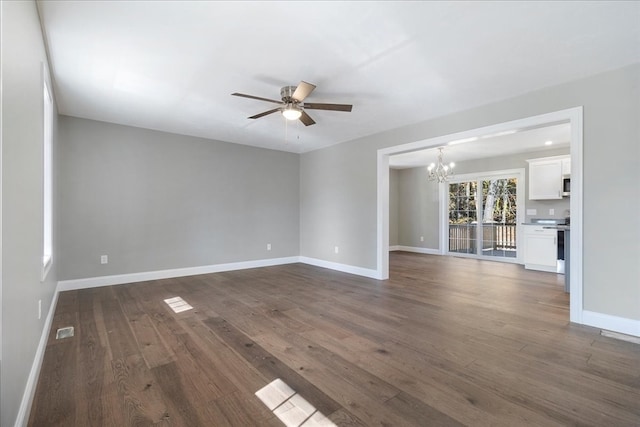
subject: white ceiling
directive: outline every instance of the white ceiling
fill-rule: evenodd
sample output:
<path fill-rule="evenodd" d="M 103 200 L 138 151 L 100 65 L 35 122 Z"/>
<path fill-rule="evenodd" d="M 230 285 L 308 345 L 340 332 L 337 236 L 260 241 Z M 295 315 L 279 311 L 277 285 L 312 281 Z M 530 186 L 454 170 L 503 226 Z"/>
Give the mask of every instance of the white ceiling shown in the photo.
<path fill-rule="evenodd" d="M 61 114 L 294 152 L 304 152 L 514 96 L 551 85 L 640 62 L 640 2 L 525 2 L 288 2 L 48 1 L 38 2 L 50 58 L 58 107 Z M 353 112 L 308 111 L 318 124 L 307 127 L 296 121 L 288 123 L 277 113 L 253 121 L 247 117 L 274 107 L 270 103 L 230 96 L 235 91 L 279 100 L 280 86 L 296 85 L 301 79 L 318 86 L 307 102 L 353 103 Z"/>
<path fill-rule="evenodd" d="M 443 161 L 447 164 L 451 162 L 458 163 L 466 160 L 507 156 L 518 153 L 534 152 L 558 148 L 569 148 L 571 132 L 570 123 L 565 123 L 531 129 L 515 129 L 491 135 L 479 135 L 465 139 L 448 141 L 444 146 L 443 154 Z M 431 148 L 389 156 L 389 164 L 391 168 L 400 169 L 423 166 L 436 162 L 438 154 L 438 148 Z"/>

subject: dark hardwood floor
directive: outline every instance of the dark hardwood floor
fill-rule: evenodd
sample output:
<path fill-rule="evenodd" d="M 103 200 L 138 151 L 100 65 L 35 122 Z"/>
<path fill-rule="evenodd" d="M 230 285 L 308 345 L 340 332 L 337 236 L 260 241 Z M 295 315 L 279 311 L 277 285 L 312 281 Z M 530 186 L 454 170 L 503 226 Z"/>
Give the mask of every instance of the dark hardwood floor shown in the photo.
<path fill-rule="evenodd" d="M 600 336 L 598 329 L 568 324 L 568 300 L 561 278 L 553 274 L 523 270 L 522 266 L 469 259 L 401 253 L 391 253 L 391 280 L 383 282 L 300 264 L 221 273 L 67 292 L 60 294 L 31 413 L 30 426 L 219 426 L 284 425 L 254 393 L 279 378 L 318 411 L 305 425 L 322 425 L 321 414 L 338 426 L 444 426 L 529 425 L 640 426 L 640 346 Z M 175 314 L 162 300 L 180 295 L 194 309 Z M 75 326 L 75 337 L 54 340 L 57 327 Z"/>

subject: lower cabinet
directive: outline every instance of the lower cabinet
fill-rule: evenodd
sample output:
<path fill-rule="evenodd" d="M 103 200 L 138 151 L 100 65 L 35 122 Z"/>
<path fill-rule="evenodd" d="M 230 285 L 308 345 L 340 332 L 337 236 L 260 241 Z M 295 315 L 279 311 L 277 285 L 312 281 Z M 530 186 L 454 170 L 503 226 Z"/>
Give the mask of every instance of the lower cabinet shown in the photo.
<path fill-rule="evenodd" d="M 528 269 L 552 272 L 557 272 L 557 230 L 553 229 L 546 229 L 541 226 L 533 225 L 524 225 L 524 254 L 525 268 Z"/>

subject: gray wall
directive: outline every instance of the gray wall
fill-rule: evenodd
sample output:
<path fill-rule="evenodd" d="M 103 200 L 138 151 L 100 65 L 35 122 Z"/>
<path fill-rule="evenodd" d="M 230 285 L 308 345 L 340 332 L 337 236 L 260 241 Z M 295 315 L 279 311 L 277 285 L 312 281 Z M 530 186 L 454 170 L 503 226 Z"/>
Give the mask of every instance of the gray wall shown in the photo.
<path fill-rule="evenodd" d="M 43 93 L 41 71 L 42 62 L 47 61 L 35 2 L 2 2 L 1 26 L 2 56 L 2 271 L 2 349 L 0 425 L 10 427 L 15 422 L 47 314 L 51 308 L 56 282 L 56 256 L 55 247 L 56 237 L 54 233 L 54 264 L 45 281 L 41 282 L 43 212 L 42 192 Z M 37 303 L 42 300 L 42 318 L 38 320 Z M 55 142 L 54 138 L 54 162 L 55 158 Z"/>
<path fill-rule="evenodd" d="M 426 167 L 398 170 L 398 223 L 399 245 L 405 246 L 435 249 L 439 249 L 439 201 L 438 184 L 427 180 L 427 174 Z M 422 242 L 419 237 L 424 238 Z"/>
<path fill-rule="evenodd" d="M 640 320 L 640 267 L 636 260 L 640 258 L 640 222 L 633 220 L 625 222 L 625 233 L 616 232 L 607 226 L 620 207 L 634 215 L 640 208 L 639 128 L 640 106 L 640 64 L 533 92 L 507 100 L 384 132 L 301 155 L 301 192 L 304 196 L 301 212 L 301 255 L 372 269 L 376 269 L 376 149 L 425 139 L 579 106 L 584 106 L 584 236 L 583 241 L 584 285 L 584 306 L 586 310 L 627 318 Z M 339 239 L 346 250 L 334 255 L 331 247 Z"/>
<path fill-rule="evenodd" d="M 61 116 L 59 125 L 60 155 L 60 230 L 60 280 L 189 267 L 280 257 L 297 256 L 299 252 L 299 155 L 76 118 Z M 108 265 L 100 264 L 100 255 L 109 255 Z M 266 243 L 272 244 L 272 250 L 267 252 Z"/>
<path fill-rule="evenodd" d="M 305 154 L 300 157 L 300 174 L 301 206 L 300 210 L 301 230 L 300 255 L 328 261 L 367 268 L 375 268 L 376 228 L 376 200 L 377 196 L 376 181 L 376 151 L 370 147 L 360 149 L 362 144 L 350 144 L 339 145 Z M 337 245 L 340 249 L 339 254 L 335 254 L 334 249 Z"/>
<path fill-rule="evenodd" d="M 423 167 L 391 170 L 390 178 L 390 208 L 397 211 L 396 217 L 390 214 L 390 230 L 394 221 L 394 226 L 398 228 L 398 245 L 434 249 L 439 250 L 439 223 L 438 212 L 439 208 L 438 187 L 436 183 L 427 180 L 427 166 Z M 525 169 L 525 194 L 526 204 L 524 209 L 533 208 L 537 209 L 537 215 L 527 216 L 527 220 L 534 217 L 539 218 L 565 218 L 565 213 L 569 208 L 569 198 L 558 200 L 528 200 L 528 166 L 527 159 L 546 157 L 569 154 L 569 148 L 552 149 L 530 153 L 520 153 L 514 155 L 457 162 L 454 174 L 459 175 L 520 168 Z M 549 215 L 549 209 L 555 209 L 555 215 Z M 391 200 L 394 191 L 397 192 L 396 200 Z M 420 236 L 424 236 L 424 241 L 419 240 Z M 398 205 L 392 207 L 394 203 Z"/>

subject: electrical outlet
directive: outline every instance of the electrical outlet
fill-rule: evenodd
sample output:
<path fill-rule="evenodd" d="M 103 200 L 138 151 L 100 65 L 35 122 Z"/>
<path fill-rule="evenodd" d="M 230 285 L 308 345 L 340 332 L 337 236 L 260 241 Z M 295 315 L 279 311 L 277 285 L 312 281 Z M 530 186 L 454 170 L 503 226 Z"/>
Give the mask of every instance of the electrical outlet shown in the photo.
<path fill-rule="evenodd" d="M 101 264 L 108 264 L 108 255 L 102 255 L 100 259 Z"/>
<path fill-rule="evenodd" d="M 420 241 L 423 242 L 424 242 L 424 236 L 420 236 Z"/>
<path fill-rule="evenodd" d="M 269 243 L 267 243 L 267 251 L 270 251 L 271 249 L 271 244 Z"/>
<path fill-rule="evenodd" d="M 334 250 L 335 254 L 338 254 L 339 252 L 339 247 L 337 246 L 335 246 Z"/>
<path fill-rule="evenodd" d="M 551 216 L 555 215 L 555 209 L 549 209 L 549 215 L 553 215 Z"/>
<path fill-rule="evenodd" d="M 42 319 L 41 318 L 42 312 L 42 307 L 41 300 L 38 300 L 38 320 Z"/>

